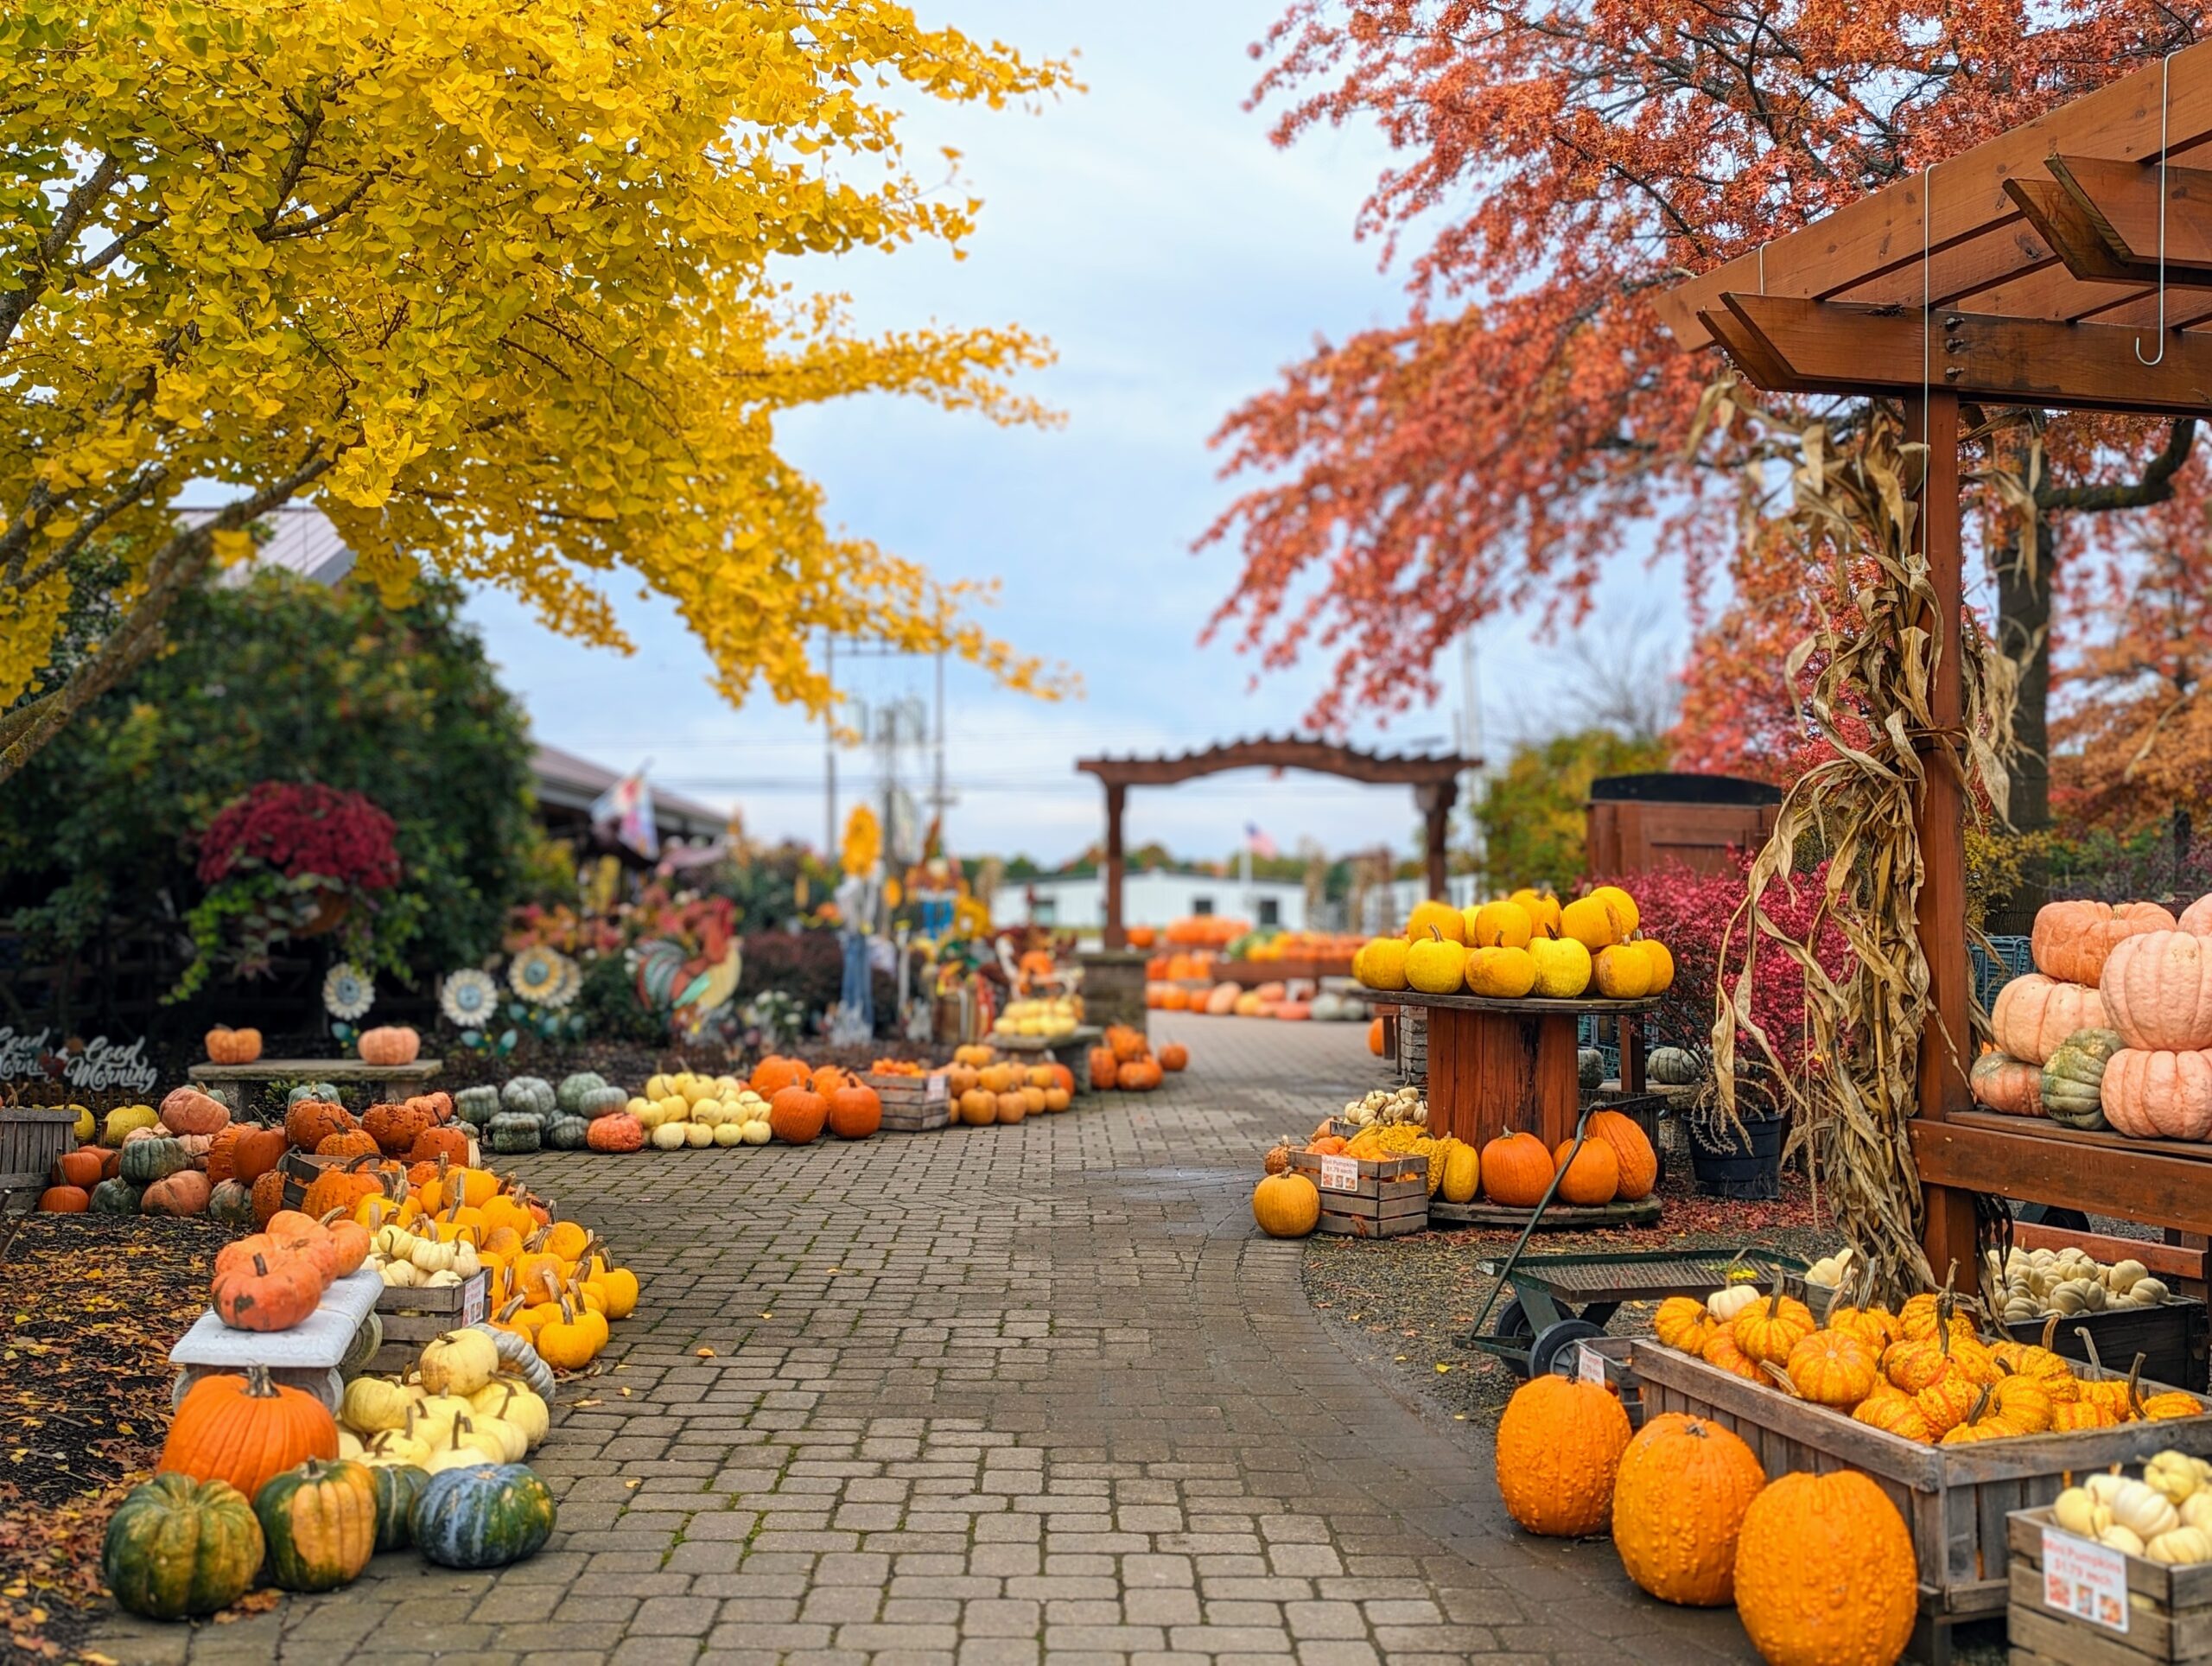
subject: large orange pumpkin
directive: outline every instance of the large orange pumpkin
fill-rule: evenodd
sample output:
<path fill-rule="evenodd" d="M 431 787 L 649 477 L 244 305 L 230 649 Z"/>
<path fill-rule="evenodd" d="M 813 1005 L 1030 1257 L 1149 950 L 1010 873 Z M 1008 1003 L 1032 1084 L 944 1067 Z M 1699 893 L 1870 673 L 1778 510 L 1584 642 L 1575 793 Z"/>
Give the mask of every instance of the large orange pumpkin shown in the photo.
<path fill-rule="evenodd" d="M 806 1083 L 810 1078 L 807 1068 L 802 1062 L 772 1054 L 762 1059 L 753 1071 L 749 1084 L 754 1092 L 772 1100 L 774 1094 L 785 1088 Z"/>
<path fill-rule="evenodd" d="M 1611 1510 L 1613 1538 L 1625 1572 L 1637 1587 L 1667 1602 L 1699 1606 L 1725 1606 L 1732 1599 L 1735 1556 L 1742 1519 L 1767 1478 L 1757 1456 L 1740 1437 L 1717 1424 L 1680 1413 L 1663 1413 L 1651 1419 L 1628 1445 L 1617 1471 Z"/>
<path fill-rule="evenodd" d="M 1601 1137 L 1587 1137 L 1578 1152 L 1572 1140 L 1561 1141 L 1554 1152 L 1554 1159 L 1561 1174 L 1555 1198 L 1560 1201 L 1575 1206 L 1598 1206 L 1613 1202 L 1618 1189 L 1618 1166 L 1611 1146 Z"/>
<path fill-rule="evenodd" d="M 824 1065 L 816 1068 L 811 1074 L 810 1084 L 814 1091 L 827 1099 L 849 1079 L 847 1072 L 835 1065 Z"/>
<path fill-rule="evenodd" d="M 60 1183 L 88 1191 L 103 1179 L 102 1170 L 105 1154 L 101 1148 L 86 1147 L 66 1153 L 57 1161 Z"/>
<path fill-rule="evenodd" d="M 769 1122 L 773 1136 L 783 1142 L 801 1145 L 810 1142 L 820 1135 L 825 1124 L 828 1107 L 823 1097 L 808 1087 L 793 1084 L 781 1088 L 771 1097 Z"/>
<path fill-rule="evenodd" d="M 47 1187 L 41 1193 L 38 1207 L 42 1212 L 71 1213 L 86 1212 L 89 1208 L 89 1192 L 79 1186 L 63 1184 Z"/>
<path fill-rule="evenodd" d="M 1640 1125 L 1632 1118 L 1619 1111 L 1598 1110 L 1589 1119 L 1588 1132 L 1592 1139 L 1602 1139 L 1613 1151 L 1618 1180 L 1616 1197 L 1623 1202 L 1639 1201 L 1649 1196 L 1656 1185 L 1658 1168 L 1656 1154 Z"/>
<path fill-rule="evenodd" d="M 224 1480 L 251 1499 L 265 1480 L 311 1458 L 329 1459 L 337 1457 L 338 1429 L 331 1413 L 313 1395 L 271 1383 L 264 1369 L 256 1366 L 245 1377 L 216 1374 L 197 1381 L 179 1406 L 156 1466 L 160 1471 L 182 1472 L 200 1480 Z"/>
<path fill-rule="evenodd" d="M 2031 954 L 2036 970 L 2056 980 L 2094 986 L 2113 949 L 2125 938 L 2155 931 L 2178 929 L 2174 915 L 2156 902 L 2111 903 L 2078 899 L 2046 903 L 2039 909 L 2032 925 Z"/>
<path fill-rule="evenodd" d="M 287 1136 L 284 1129 L 279 1128 L 239 1127 L 230 1147 L 232 1177 L 249 1186 L 276 1168 L 285 1155 Z"/>
<path fill-rule="evenodd" d="M 372 1105 L 361 1118 L 361 1128 L 382 1154 L 397 1157 L 408 1155 L 418 1134 L 435 1124 L 435 1115 L 426 1102 L 410 1100 L 397 1103 L 386 1103 Z"/>
<path fill-rule="evenodd" d="M 1825 1475 L 1793 1472 L 1771 1483 L 1751 1502 L 1742 1520 L 1734 1566 L 1734 1598 L 1744 1628 L 1764 1660 L 1779 1663 L 1818 1662 L 1832 1666 L 1874 1666 L 1897 1660 L 1910 1637 L 1917 1610 L 1917 1574 L 1911 1536 L 1896 1506 L 1876 1483 L 1858 1470 L 1844 1469 Z"/>
<path fill-rule="evenodd" d="M 882 1110 L 880 1097 L 874 1090 L 864 1084 L 848 1081 L 829 1096 L 826 1119 L 829 1130 L 840 1139 L 864 1139 L 876 1133 L 881 1125 Z"/>
<path fill-rule="evenodd" d="M 329 1135 L 350 1130 L 358 1125 L 353 1116 L 340 1105 L 333 1102 L 306 1099 L 289 1107 L 284 1123 L 286 1136 L 290 1144 L 304 1151 L 314 1152 Z"/>
<path fill-rule="evenodd" d="M 2212 939 L 2182 932 L 2157 932 L 2125 938 L 2109 953 L 2101 980 L 2101 1009 L 2131 1049 L 2155 1051 L 2191 1051 L 2212 1047 Z M 1998 1040 L 2013 1056 L 2043 1063 L 2050 1054 L 2031 1055 L 2008 1043 L 2001 1031 Z M 2106 1027 L 2102 1023 L 2085 1021 L 2073 1029 Z M 2020 981 L 1999 995 L 1999 1004 Z"/>
<path fill-rule="evenodd" d="M 219 1101 L 190 1086 L 181 1086 L 171 1091 L 162 1102 L 158 1113 L 161 1125 L 174 1134 L 213 1135 L 231 1121 L 228 1108 Z"/>
<path fill-rule="evenodd" d="M 1603 1532 L 1611 1519 L 1616 1472 L 1630 1439 L 1630 1421 L 1618 1399 L 1605 1388 L 1546 1373 L 1526 1383 L 1513 1395 L 1495 1437 L 1496 1475 L 1500 1494 L 1512 1519 L 1528 1531 L 1550 1536 L 1580 1537 Z"/>
<path fill-rule="evenodd" d="M 1483 1148 L 1478 1164 L 1482 1193 L 1491 1202 L 1508 1207 L 1533 1208 L 1541 1200 L 1554 1173 L 1553 1159 L 1541 1141 L 1526 1132 L 1514 1131 L 1498 1136 Z"/>
<path fill-rule="evenodd" d="M 2000 1048 L 2012 1057 L 2040 1066 L 2065 1039 L 2081 1030 L 2107 1027 L 2107 1008 L 2097 989 L 2055 981 L 2036 972 L 2012 980 L 2000 990 L 1992 1009 L 1992 1031 Z M 2197 944 L 2201 941 L 2174 932 L 2126 939 L 2113 954 L 2117 960 L 2136 944 L 2171 941 Z M 2202 1003 L 2207 1028 L 2205 1040 L 2183 1044 L 2200 1046 L 2212 1042 L 2212 997 Z M 2212 970 L 2212 953 L 2202 957 Z M 2137 1043 L 2130 1037 L 2131 1045 L 2169 1045 L 2164 1043 Z M 2116 1021 L 2108 1026 L 2126 1032 Z"/>

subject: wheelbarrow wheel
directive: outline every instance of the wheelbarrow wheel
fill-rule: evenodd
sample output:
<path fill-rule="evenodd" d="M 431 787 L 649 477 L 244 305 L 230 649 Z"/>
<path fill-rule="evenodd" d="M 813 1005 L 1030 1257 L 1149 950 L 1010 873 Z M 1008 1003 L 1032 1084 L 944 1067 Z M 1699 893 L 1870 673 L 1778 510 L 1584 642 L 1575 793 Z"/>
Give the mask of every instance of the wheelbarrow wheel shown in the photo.
<path fill-rule="evenodd" d="M 1500 1340 L 1513 1343 L 1524 1349 L 1535 1339 L 1533 1326 L 1517 1297 L 1510 1300 L 1497 1311 L 1493 1325 L 1492 1335 Z"/>
<path fill-rule="evenodd" d="M 1577 1367 L 1576 1344 L 1604 1335 L 1603 1327 L 1581 1318 L 1568 1318 L 1554 1323 L 1535 1339 L 1529 1353 L 1530 1377 L 1554 1372 L 1565 1376 L 1574 1376 Z"/>

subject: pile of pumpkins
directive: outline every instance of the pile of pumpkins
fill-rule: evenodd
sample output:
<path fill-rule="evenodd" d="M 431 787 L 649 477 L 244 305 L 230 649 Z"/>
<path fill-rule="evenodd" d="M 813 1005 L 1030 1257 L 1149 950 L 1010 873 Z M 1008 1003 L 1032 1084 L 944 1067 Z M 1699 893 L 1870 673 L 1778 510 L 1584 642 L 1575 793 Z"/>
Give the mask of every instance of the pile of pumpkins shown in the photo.
<path fill-rule="evenodd" d="M 1071 1034 L 1083 1021 L 1084 1008 L 1080 996 L 1061 995 L 1048 998 L 1019 999 L 1011 1002 L 993 1021 L 992 1034 L 1006 1037 L 1033 1037 L 1057 1040 Z"/>
<path fill-rule="evenodd" d="M 1180 1043 L 1169 1043 L 1154 1054 L 1146 1033 L 1128 1026 L 1113 1025 L 1105 1029 L 1101 1045 L 1092 1047 L 1087 1056 L 1090 1087 L 1139 1093 L 1160 1089 L 1166 1074 L 1180 1072 L 1188 1067 L 1188 1049 Z"/>
<path fill-rule="evenodd" d="M 1654 1415 L 1637 1431 L 1611 1387 L 1547 1373 L 1520 1387 L 1503 1412 L 1495 1442 L 1495 1480 L 1510 1516 L 1531 1534 L 1574 1539 L 1610 1535 L 1624 1571 L 1637 1587 L 1669 1604 L 1735 1609 L 1755 1651 L 1768 1663 L 1886 1663 L 1902 1656 L 1918 1615 L 1918 1574 L 1911 1535 L 1897 1507 L 1874 1480 L 1858 1470 L 1788 1472 L 1770 1481 L 1757 1452 L 1738 1434 L 1708 1419 L 1675 1411 Z"/>
<path fill-rule="evenodd" d="M 1032 1115 L 1065 1112 L 1072 1106 L 1076 1084 L 1072 1071 L 1056 1063 L 1026 1065 L 1001 1059 L 989 1045 L 976 1044 L 958 1047 L 945 1071 L 950 1126 L 969 1128 L 1020 1123 Z"/>
<path fill-rule="evenodd" d="M 1822 1324 L 1777 1281 L 1770 1294 L 1749 1281 L 1732 1282 L 1704 1298 L 1674 1297 L 1660 1304 L 1653 1324 L 1661 1345 L 1698 1356 L 1717 1369 L 1783 1391 L 1888 1434 L 1923 1445 L 1948 1445 L 2202 1415 L 2205 1408 L 2195 1396 L 2175 1389 L 2143 1393 L 2135 1368 L 2121 1377 L 2093 1364 L 2087 1377 L 2047 1345 L 2058 1317 L 2047 1324 L 2044 1345 L 1982 1339 L 1950 1291 L 1915 1295 L 1895 1313 L 1868 1301 L 1837 1300 Z"/>
<path fill-rule="evenodd" d="M 153 1479 L 128 1494 L 109 1522 L 101 1554 L 105 1581 L 124 1611 L 152 1619 L 199 1618 L 230 1606 L 263 1577 L 280 1590 L 309 1593 L 336 1589 L 358 1578 L 375 1553 L 413 1547 L 431 1564 L 457 1569 L 497 1568 L 525 1559 L 546 1544 L 556 1522 L 551 1493 L 523 1460 L 549 1431 L 550 1377 L 535 1383 L 494 1327 L 479 1325 L 432 1339 L 405 1382 L 358 1376 L 347 1387 L 337 1417 L 315 1396 L 272 1382 L 264 1368 L 199 1379 L 179 1403 Z"/>
<path fill-rule="evenodd" d="M 2055 1250 L 2012 1249 L 2001 1262 L 1994 1250 L 1984 1252 L 2003 1297 L 2001 1317 L 2007 1325 L 2031 1320 L 2054 1313 L 2063 1316 L 2117 1309 L 2158 1307 L 2169 1300 L 2171 1293 L 2163 1281 L 2152 1276 L 2142 1262 L 2130 1257 L 2106 1266 L 2075 1245 Z"/>
<path fill-rule="evenodd" d="M 2169 1449 L 2147 1459 L 2138 1478 L 2113 1472 L 2094 1474 L 2062 1491 L 2051 1505 L 2054 1522 L 2063 1529 L 2133 1556 L 2170 1566 L 2193 1566 L 2212 1561 L 2212 1463 Z"/>
<path fill-rule="evenodd" d="M 1455 1205 L 1483 1200 L 1502 1208 L 1533 1209 L 1558 1176 L 1554 1203 L 1584 1206 L 1643 1199 L 1656 1185 L 1657 1157 L 1639 1124 L 1622 1112 L 1605 1110 L 1592 1112 L 1580 1148 L 1570 1139 L 1549 1152 L 1536 1136 L 1516 1131 L 1501 1135 L 1478 1149 L 1451 1135 L 1435 1137 L 1427 1130 L 1427 1107 L 1412 1088 L 1391 1092 L 1377 1091 L 1347 1107 L 1345 1120 L 1324 1122 L 1301 1148 L 1306 1154 L 1376 1160 L 1412 1155 L 1427 1160 L 1429 1196 Z M 1252 1203 L 1256 1224 L 1270 1237 L 1303 1237 L 1315 1229 L 1320 1214 L 1318 1189 L 1289 1162 L 1294 1142 L 1285 1140 L 1268 1153 Z"/>
<path fill-rule="evenodd" d="M 567 1075 L 556 1086 L 538 1077 L 515 1077 L 500 1087 L 471 1087 L 454 1096 L 461 1119 L 481 1128 L 489 1150 L 500 1155 L 547 1148 L 618 1154 L 810 1143 L 825 1132 L 847 1139 L 867 1138 L 880 1128 L 880 1098 L 863 1080 L 832 1065 L 811 1069 L 802 1061 L 772 1054 L 762 1059 L 748 1078 L 684 1071 L 654 1075 L 635 1096 L 591 1071 Z"/>
<path fill-rule="evenodd" d="M 1529 890 L 1463 909 L 1434 900 L 1415 905 L 1401 935 L 1372 938 L 1353 957 L 1353 974 L 1365 987 L 1388 992 L 1411 990 L 1431 995 L 1470 994 L 1494 998 L 1638 999 L 1662 994 L 1672 985 L 1675 965 L 1666 945 L 1641 935 L 1638 906 L 1626 889 L 1608 884 L 1562 905 L 1555 896 Z"/>
<path fill-rule="evenodd" d="M 1990 1014 L 1995 1046 L 1977 1058 L 1969 1077 L 1974 1097 L 1985 1107 L 2009 1116 L 2044 1116 L 2069 1128 L 2096 1132 L 2107 1128 L 2131 1137 L 2201 1141 L 2212 1138 L 2212 894 L 2191 903 L 2178 917 L 2156 902 L 2053 901 L 2038 911 L 2030 941 L 2035 970 L 2005 984 Z"/>
<path fill-rule="evenodd" d="M 1370 1016 L 1363 1000 L 1325 990 L 1314 994 L 1311 982 L 1287 983 L 1273 980 L 1249 988 L 1233 982 L 1217 982 L 1211 989 L 1193 989 L 1174 982 L 1154 982 L 1147 985 L 1146 1005 L 1153 1009 L 1191 1012 L 1216 1016 L 1249 1016 L 1289 1021 L 1360 1021 Z"/>

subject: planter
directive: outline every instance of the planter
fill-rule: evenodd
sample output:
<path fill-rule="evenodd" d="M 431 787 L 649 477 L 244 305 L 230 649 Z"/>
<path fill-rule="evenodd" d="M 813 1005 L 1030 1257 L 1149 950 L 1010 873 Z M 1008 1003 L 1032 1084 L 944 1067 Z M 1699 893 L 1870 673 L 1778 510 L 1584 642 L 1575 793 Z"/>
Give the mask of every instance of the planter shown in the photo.
<path fill-rule="evenodd" d="M 1745 1116 L 1740 1130 L 1714 1127 L 1693 1120 L 1688 1126 L 1691 1167 L 1698 1192 L 1703 1195 L 1743 1200 L 1773 1200 L 1780 1197 L 1780 1161 L 1787 1122 L 1782 1115 Z"/>

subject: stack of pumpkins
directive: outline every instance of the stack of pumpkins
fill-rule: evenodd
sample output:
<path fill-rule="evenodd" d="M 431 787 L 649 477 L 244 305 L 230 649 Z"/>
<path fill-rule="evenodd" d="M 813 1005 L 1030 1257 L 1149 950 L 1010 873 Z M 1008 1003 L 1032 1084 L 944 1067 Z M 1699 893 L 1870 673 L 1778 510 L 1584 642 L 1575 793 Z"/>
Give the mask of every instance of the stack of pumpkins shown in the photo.
<path fill-rule="evenodd" d="M 1534 1209 L 1558 1176 L 1554 1204 L 1581 1207 L 1640 1202 L 1649 1197 L 1657 1184 L 1657 1154 L 1638 1123 L 1622 1112 L 1599 1109 L 1589 1115 L 1585 1139 L 1578 1151 L 1571 1139 L 1548 1150 L 1540 1138 L 1525 1132 L 1510 1131 L 1487 1142 L 1480 1153 L 1481 1194 L 1488 1203 L 1510 1209 Z"/>
<path fill-rule="evenodd" d="M 585 1071 L 565 1076 L 557 1086 L 539 1077 L 525 1075 L 513 1078 L 499 1087 L 480 1085 L 461 1089 L 454 1097 L 458 1118 L 475 1130 L 488 1151 L 503 1155 L 522 1154 L 544 1148 L 635 1150 L 644 1144 L 642 1129 L 635 1143 L 627 1140 L 628 1129 L 608 1125 L 632 1107 L 632 1095 L 595 1072 Z"/>
<path fill-rule="evenodd" d="M 2157 903 L 2055 902 L 2039 910 L 2031 940 L 2036 970 L 2012 981 L 2000 991 L 1991 1014 L 1996 1047 L 1977 1058 L 1971 1074 L 1972 1094 L 1985 1107 L 2012 1116 L 2045 1116 L 2069 1127 L 2092 1131 L 2108 1128 L 2133 1137 L 2201 1141 L 2212 1138 L 2212 895 L 2192 903 L 2178 919 Z"/>
<path fill-rule="evenodd" d="M 1608 884 L 1561 906 L 1557 898 L 1528 890 L 1462 910 L 1433 900 L 1415 906 L 1400 937 L 1372 938 L 1352 958 L 1353 976 L 1371 989 L 1511 999 L 1599 997 L 1630 1001 L 1660 995 L 1671 987 L 1675 971 L 1672 954 L 1662 944 L 1641 935 L 1639 908 L 1627 890 Z"/>
<path fill-rule="evenodd" d="M 1161 1087 L 1165 1074 L 1179 1072 L 1188 1067 L 1188 1049 L 1180 1043 L 1169 1043 L 1154 1054 L 1146 1033 L 1124 1025 L 1112 1025 L 1105 1030 L 1101 1046 L 1092 1047 L 1088 1053 L 1090 1084 L 1094 1089 L 1139 1092 L 1151 1091 Z"/>
<path fill-rule="evenodd" d="M 1780 1666 L 1897 1661 L 1910 1640 L 1919 1609 L 1917 1567 L 1910 1533 L 1897 1508 L 1877 1484 L 1858 1470 L 1787 1473 L 1770 1482 L 1757 1453 L 1736 1433 L 1706 1419 L 1674 1411 L 1654 1415 L 1635 1434 L 1616 1393 L 1608 1386 L 1546 1374 L 1521 1387 L 1508 1405 L 1497 1433 L 1495 1474 L 1501 1497 L 1517 1524 L 1535 1534 L 1577 1539 L 1611 1533 L 1624 1571 L 1639 1588 L 1670 1604 L 1710 1607 L 1733 1606 L 1758 1656 Z"/>
<path fill-rule="evenodd" d="M 158 1110 L 138 1104 L 109 1113 L 104 1145 L 86 1144 L 61 1155 L 39 1205 L 48 1212 L 210 1216 L 228 1224 L 245 1224 L 255 1220 L 251 1188 L 266 1180 L 265 1192 L 281 1192 L 281 1176 L 270 1180 L 288 1145 L 282 1130 L 232 1123 L 228 1105 L 197 1087 L 183 1086 L 166 1095 Z"/>
<path fill-rule="evenodd" d="M 999 1060 L 988 1046 L 964 1046 L 956 1050 L 955 1061 L 946 1069 L 947 1091 L 951 1103 L 950 1127 L 972 1127 L 1020 1123 L 1033 1114 L 1065 1112 L 1072 1107 L 1075 1083 L 1073 1073 L 1060 1064 L 1024 1065 Z"/>
<path fill-rule="evenodd" d="M 215 1256 L 209 1304 L 220 1322 L 230 1328 L 264 1332 L 290 1330 L 314 1315 L 332 1283 L 361 1269 L 371 1253 L 371 1234 L 363 1225 L 335 1211 L 327 1221 L 300 1211 L 280 1209 L 263 1230 L 226 1243 Z"/>
<path fill-rule="evenodd" d="M 550 1410 L 527 1373 L 513 1370 L 496 1332 L 479 1326 L 434 1339 L 406 1383 L 359 1377 L 346 1389 L 341 1422 L 314 1396 L 271 1383 L 265 1369 L 200 1379 L 178 1406 L 154 1479 L 128 1494 L 110 1522 L 102 1552 L 103 1577 L 122 1607 L 135 1615 L 163 1619 L 201 1618 L 236 1603 L 264 1574 L 280 1590 L 309 1593 L 337 1589 L 358 1577 L 375 1553 L 412 1547 L 434 1565 L 466 1570 L 501 1567 L 533 1555 L 550 1538 L 556 1517 L 550 1491 L 520 1459 L 547 1434 Z"/>
<path fill-rule="evenodd" d="M 2171 1389 L 2144 1395 L 2133 1369 L 2124 1378 L 2095 1368 L 2088 1378 L 2049 1346 L 1981 1339 L 1949 1291 L 1912 1296 L 1897 1313 L 1865 1300 L 1832 1305 L 1823 1326 L 1779 1283 L 1767 1294 L 1750 1282 L 1729 1284 L 1702 1300 L 1677 1296 L 1662 1303 L 1654 1319 L 1655 1335 L 1662 1345 L 1697 1355 L 1716 1368 L 1793 1395 L 1883 1432 L 1924 1445 L 1947 1445 L 2201 1415 L 2205 1408 L 2194 1395 Z"/>

